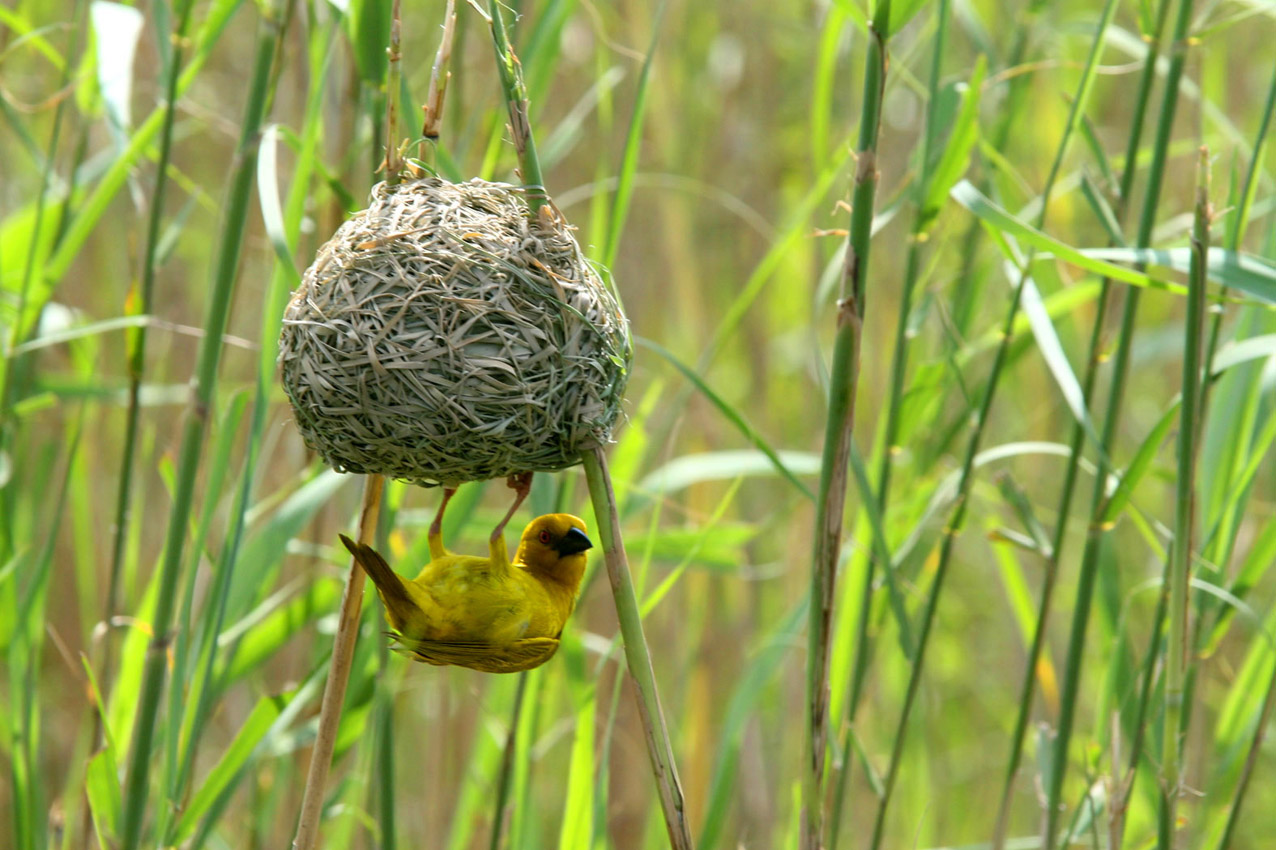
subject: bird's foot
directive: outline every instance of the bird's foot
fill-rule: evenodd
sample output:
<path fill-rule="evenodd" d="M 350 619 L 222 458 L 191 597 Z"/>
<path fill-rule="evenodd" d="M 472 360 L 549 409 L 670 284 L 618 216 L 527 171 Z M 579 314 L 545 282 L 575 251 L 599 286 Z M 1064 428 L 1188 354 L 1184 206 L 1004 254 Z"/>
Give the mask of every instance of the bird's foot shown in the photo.
<path fill-rule="evenodd" d="M 442 539 L 442 524 L 444 513 L 449 502 L 455 493 L 457 488 L 444 486 L 441 503 L 428 531 L 428 540 L 432 558 L 442 557 L 446 552 Z"/>
<path fill-rule="evenodd" d="M 524 472 L 511 475 L 507 477 L 507 486 L 514 490 L 516 495 L 515 499 L 509 510 L 492 533 L 490 540 L 493 544 L 502 537 L 505 527 L 529 494 L 533 476 L 533 472 Z"/>

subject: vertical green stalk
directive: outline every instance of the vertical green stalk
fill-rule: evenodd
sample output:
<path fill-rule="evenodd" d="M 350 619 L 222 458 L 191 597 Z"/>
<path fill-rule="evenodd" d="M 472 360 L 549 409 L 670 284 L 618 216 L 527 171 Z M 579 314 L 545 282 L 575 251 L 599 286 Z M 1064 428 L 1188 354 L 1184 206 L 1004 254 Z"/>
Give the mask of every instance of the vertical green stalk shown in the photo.
<path fill-rule="evenodd" d="M 956 496 L 957 503 L 941 544 L 939 559 L 924 613 L 905 698 L 893 742 L 893 750 L 877 814 L 871 846 L 875 850 L 882 842 L 886 817 L 901 764 L 909 718 L 916 699 L 933 621 L 956 539 L 964 525 L 974 464 L 1013 336 L 1013 328 L 1036 251 L 1031 249 L 1022 261 L 1019 279 L 1014 289 L 996 353 L 964 459 Z M 1115 13 L 1116 0 L 1108 0 L 1095 33 L 1087 60 L 1058 146 L 1040 196 L 1040 206 L 1034 225 L 1038 230 L 1043 226 L 1055 184 L 1071 139 L 1080 123 L 1093 86 L 1106 31 Z"/>
<path fill-rule="evenodd" d="M 917 283 L 920 276 L 922 245 L 926 242 L 929 228 L 934 219 L 934 212 L 924 208 L 931 179 L 933 146 L 939 130 L 936 126 L 936 111 L 939 99 L 939 83 L 945 45 L 947 41 L 949 14 L 949 0 L 940 0 L 936 13 L 937 24 L 927 92 L 926 118 L 922 140 L 919 171 L 916 182 L 916 208 L 908 242 L 905 274 L 897 320 L 889 383 L 889 396 L 882 453 L 879 460 L 877 482 L 877 501 L 879 510 L 884 510 L 889 501 L 890 484 L 908 363 L 909 344 L 908 326 Z M 847 716 L 853 716 L 856 700 L 852 699 Z M 857 642 L 857 647 L 863 643 L 862 637 Z"/>
<path fill-rule="evenodd" d="M 1269 681 L 1244 766 L 1237 783 L 1229 809 L 1226 825 L 1218 846 L 1218 850 L 1228 850 L 1231 842 L 1258 758 L 1267 725 L 1276 701 L 1276 670 Z M 1274 70 L 1262 119 L 1258 130 L 1251 160 L 1240 194 L 1240 204 L 1235 213 L 1234 225 L 1229 229 L 1228 248 L 1234 252 L 1240 249 L 1247 220 L 1258 170 L 1270 123 L 1276 108 L 1276 70 Z M 1202 410 L 1207 403 L 1210 382 L 1206 381 L 1203 389 Z"/>
<path fill-rule="evenodd" d="M 388 58 L 385 97 L 386 101 L 386 128 L 385 153 L 386 183 L 391 186 L 396 186 L 400 182 L 403 163 L 399 149 L 399 121 L 401 73 L 401 33 L 400 0 L 393 0 L 389 44 L 387 50 Z"/>
<path fill-rule="evenodd" d="M 1110 450 L 1114 444 L 1124 398 L 1140 293 L 1136 286 L 1127 291 L 1101 441 L 1104 453 L 1100 455 L 1092 499 L 1090 525 L 1081 564 L 1062 687 L 1059 721 L 1046 789 L 1047 805 L 1044 841 L 1044 850 L 1053 850 L 1056 841 L 1063 782 L 1067 768 L 1067 759 L 1079 688 L 1086 633 L 1097 573 L 1100 549 L 1107 529 L 1102 521 L 1106 506 L 1105 492 L 1109 469 Z M 1192 0 L 1181 0 L 1176 19 L 1170 59 L 1149 169 L 1147 186 L 1137 234 L 1136 248 L 1149 247 L 1154 226 L 1187 48 L 1187 35 L 1192 9 Z M 1140 719 L 1130 763 L 1137 768 L 1143 724 Z M 1133 786 L 1133 773 L 1131 769 L 1122 802 L 1114 808 L 1121 812 Z M 1145 693 L 1151 684 L 1151 676 L 1145 678 Z M 1159 631 L 1159 617 L 1153 634 Z"/>
<path fill-rule="evenodd" d="M 1069 455 L 1050 551 L 1047 555 L 1037 617 L 1025 667 L 1012 743 L 996 817 L 992 843 L 994 850 L 1000 850 L 1004 846 L 1014 782 L 1019 769 L 1034 698 L 1038 664 L 1044 645 L 1059 567 L 1066 538 L 1067 524 L 1080 468 L 1085 429 L 1081 422 L 1075 422 L 1070 436 Z M 1118 224 L 1124 227 L 1137 169 L 1137 158 L 1146 110 L 1150 97 L 1160 42 L 1169 6 L 1169 0 L 1161 0 L 1154 27 L 1150 37 L 1131 113 L 1125 160 L 1114 213 Z M 1083 380 L 1082 396 L 1086 409 L 1090 409 L 1102 356 L 1104 329 L 1112 295 L 1113 281 L 1105 278 L 1102 282 L 1089 342 L 1086 371 Z M 1100 457 L 1108 457 L 1110 442 L 1098 447 Z"/>
<path fill-rule="evenodd" d="M 13 426 L 10 419 L 17 368 L 22 358 L 10 355 L 30 326 L 26 319 L 31 285 L 37 270 L 38 249 L 46 222 L 46 207 L 56 171 L 57 154 L 60 146 L 63 122 L 71 102 L 69 98 L 60 97 L 54 110 L 48 146 L 41 175 L 34 216 L 14 317 L 5 346 L 4 362 L 0 367 L 0 451 L 10 449 Z M 77 55 L 84 40 L 89 3 L 81 0 L 76 6 L 67 56 L 58 83 L 58 91 L 65 91 L 70 84 L 74 66 L 69 57 Z M 12 523 L 16 511 L 8 503 L 13 488 L 0 487 L 0 563 L 7 563 L 16 551 Z"/>
<path fill-rule="evenodd" d="M 884 514 L 889 501 L 891 476 L 908 367 L 909 339 L 908 329 L 917 284 L 920 277 L 922 250 L 934 213 L 924 208 L 931 180 L 933 147 L 939 130 L 935 118 L 944 50 L 947 40 L 950 5 L 947 0 L 940 0 L 936 14 L 937 23 L 927 93 L 926 118 L 922 141 L 919 172 L 916 184 L 916 207 L 909 239 L 904 281 L 897 318 L 894 347 L 890 370 L 887 414 L 878 469 L 876 498 L 879 514 Z M 841 769 L 838 773 L 828 833 L 828 848 L 835 850 L 839 842 L 841 821 L 846 786 L 850 775 L 853 724 L 861 697 L 870 657 L 869 623 L 876 562 L 870 556 L 864 566 L 849 693 L 844 713 L 847 721 L 841 748 Z"/>
<path fill-rule="evenodd" d="M 509 42 L 503 19 L 499 0 L 489 0 L 489 17 L 500 80 L 507 102 L 511 135 L 519 160 L 522 180 L 527 190 L 527 200 L 530 211 L 534 214 L 548 201 L 528 111 L 528 97 L 519 62 Z"/>
<path fill-rule="evenodd" d="M 605 558 L 605 562 L 615 601 L 628 668 L 636 687 L 639 713 L 671 847 L 675 850 L 689 850 L 693 847 L 686 816 L 685 805 L 671 743 L 661 707 L 648 646 L 643 631 L 641 613 L 635 593 L 620 530 L 620 521 L 605 454 L 600 447 L 585 453 L 582 458 Z"/>
<path fill-rule="evenodd" d="M 1257 718 L 1253 735 L 1243 768 L 1229 809 L 1227 821 L 1218 845 L 1218 850 L 1229 850 L 1239 820 L 1243 803 L 1258 760 L 1260 751 L 1276 701 L 1276 670 L 1270 678 L 1259 714 Z"/>
<path fill-rule="evenodd" d="M 397 846 L 397 836 L 395 802 L 395 749 L 393 724 L 394 712 L 394 693 L 387 681 L 390 676 L 390 654 L 388 642 L 382 641 L 378 648 L 379 663 L 374 725 L 376 744 L 374 756 L 376 768 L 376 781 L 373 785 L 376 797 L 371 807 L 375 810 L 380 833 L 379 850 L 394 850 Z"/>
<path fill-rule="evenodd" d="M 886 72 L 891 0 L 877 0 L 869 27 L 851 218 L 836 317 L 836 326 L 814 532 L 815 540 L 811 572 L 806 679 L 807 718 L 805 727 L 800 848 L 818 850 L 824 842 L 824 780 L 828 730 L 829 687 L 828 682 L 829 646 L 837 569 L 841 548 L 860 361 L 860 350 L 875 194 L 879 178 L 876 157 Z"/>
<path fill-rule="evenodd" d="M 316 736 L 307 773 L 293 846 L 294 850 L 312 850 L 319 845 L 319 825 L 321 820 L 327 779 L 336 745 L 342 711 L 357 642 L 366 575 L 352 558 L 340 606 L 328 676 L 322 699 Z M 386 182 L 393 187 L 399 183 L 403 165 L 398 149 L 399 121 L 399 85 L 401 77 L 401 0 L 393 0 L 389 38 L 385 96 L 386 121 L 385 156 Z M 357 536 L 359 543 L 371 544 L 375 541 L 384 493 L 385 475 L 367 474 L 364 478 L 364 487 Z M 393 787 L 382 787 L 382 815 L 393 810 Z M 383 760 L 382 768 L 388 772 L 393 767 Z M 387 839 L 392 843 L 395 837 L 391 832 Z M 385 728 L 388 734 L 389 722 L 387 718 Z"/>
<path fill-rule="evenodd" d="M 455 0 L 447 0 L 444 16 L 443 35 L 432 67 L 427 102 L 423 107 L 422 143 L 419 149 L 420 155 L 424 155 L 426 142 L 437 142 L 442 121 L 446 90 L 452 75 L 448 67 L 450 59 L 457 21 L 455 9 Z"/>
<path fill-rule="evenodd" d="M 148 317 L 152 308 L 158 246 L 161 233 L 178 93 L 178 84 L 193 2 L 185 0 L 177 11 L 178 20 L 171 37 L 172 46 L 165 69 L 165 102 L 157 156 L 155 185 L 152 196 L 136 313 Z M 144 373 L 148 331 L 143 325 L 129 332 L 127 411 L 114 518 L 108 585 L 103 622 L 111 624 L 117 610 L 124 549 L 128 534 L 134 469 L 140 418 L 140 390 Z M 110 629 L 103 640 L 102 683 L 104 690 L 101 700 L 105 703 L 111 685 L 112 645 Z M 94 742 L 100 739 L 102 718 L 95 714 Z"/>
<path fill-rule="evenodd" d="M 916 209 L 908 243 L 904 283 L 901 294 L 889 380 L 889 396 L 882 448 L 878 469 L 876 498 L 879 514 L 884 515 L 889 501 L 892 468 L 898 436 L 908 364 L 909 338 L 908 327 L 921 267 L 922 249 L 936 211 L 924 209 L 931 179 L 932 151 L 938 130 L 935 124 L 935 113 L 939 98 L 939 81 L 944 47 L 947 41 L 949 2 L 940 0 L 937 12 L 937 27 L 928 87 L 926 122 L 922 140 L 921 164 L 916 186 Z M 851 723 L 855 718 L 867 669 L 870 649 L 868 630 L 875 562 L 869 558 L 864 571 L 849 699 L 845 713 Z M 848 735 L 843 747 L 844 756 L 849 755 L 850 740 Z M 840 807 L 840 792 L 835 804 L 835 813 Z M 836 846 L 836 837 L 830 842 Z"/>
<path fill-rule="evenodd" d="M 689 850 L 693 845 L 686 817 L 685 804 L 672 747 L 660 703 L 648 646 L 643 633 L 640 613 L 621 537 L 618 512 L 603 449 L 595 448 L 582 456 L 595 515 L 600 528 L 606 564 L 613 591 L 628 667 L 637 691 L 639 712 L 670 844 L 676 850 Z M 529 209 L 534 215 L 548 200 L 528 113 L 527 94 L 519 63 L 508 40 L 498 0 L 490 0 L 489 9 L 494 48 L 509 113 L 511 130 L 528 196 Z"/>
<path fill-rule="evenodd" d="M 959 243 L 962 247 L 956 280 L 960 282 L 955 292 L 952 313 L 957 332 L 963 336 L 967 334 L 984 289 L 984 275 L 975 274 L 974 263 L 984 232 L 981 223 L 976 219 L 971 222 Z M 1030 74 L 1013 74 L 1008 81 L 1005 101 L 991 135 L 991 150 L 1006 151 L 1022 111 L 1021 107 L 1031 80 Z M 1034 24 L 1049 0 L 1032 0 L 1026 9 L 1019 13 L 1014 41 L 1005 65 L 1007 72 L 1024 64 Z M 982 193 L 996 198 L 996 188 L 986 168 L 977 186 Z"/>
<path fill-rule="evenodd" d="M 490 831 L 489 850 L 499 850 L 506 820 L 505 815 L 507 807 L 518 741 L 518 732 L 527 689 L 528 671 L 519 674 L 514 700 L 513 709 L 502 757 Z"/>
<path fill-rule="evenodd" d="M 1161 821 L 1164 825 L 1158 845 L 1163 850 L 1173 850 L 1177 803 L 1182 783 L 1180 756 L 1181 724 L 1188 650 L 1189 587 L 1192 562 L 1197 433 L 1201 378 L 1200 374 L 1206 309 L 1206 270 L 1210 237 L 1209 172 L 1208 149 L 1201 147 L 1197 168 L 1197 192 L 1191 250 L 1187 320 L 1185 334 L 1178 443 L 1174 541 L 1171 547 L 1169 577 L 1169 622 L 1165 668 L 1165 711 L 1161 765 L 1162 814 Z"/>
<path fill-rule="evenodd" d="M 197 474 L 209 415 L 213 406 L 224 335 L 229 317 L 255 171 L 257 137 L 265 112 L 275 54 L 283 33 L 281 10 L 274 5 L 264 12 L 254 69 L 225 212 L 211 284 L 210 304 L 191 388 L 191 400 L 185 420 L 163 558 L 160 564 L 151 642 L 146 656 L 126 787 L 120 850 L 136 850 L 140 843 L 147 798 L 151 748 L 165 677 L 166 663 L 187 527 L 192 508 Z"/>

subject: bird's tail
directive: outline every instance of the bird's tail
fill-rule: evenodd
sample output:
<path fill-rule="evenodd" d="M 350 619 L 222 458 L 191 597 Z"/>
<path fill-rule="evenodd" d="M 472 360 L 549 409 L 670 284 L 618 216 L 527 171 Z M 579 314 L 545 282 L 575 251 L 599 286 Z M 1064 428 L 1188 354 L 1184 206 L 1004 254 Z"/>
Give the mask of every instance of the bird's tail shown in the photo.
<path fill-rule="evenodd" d="M 382 556 L 371 547 L 365 544 L 356 542 L 341 533 L 340 538 L 355 560 L 374 583 L 393 620 L 397 620 L 403 617 L 405 613 L 414 610 L 417 606 L 408 593 L 404 581 L 388 564 Z"/>

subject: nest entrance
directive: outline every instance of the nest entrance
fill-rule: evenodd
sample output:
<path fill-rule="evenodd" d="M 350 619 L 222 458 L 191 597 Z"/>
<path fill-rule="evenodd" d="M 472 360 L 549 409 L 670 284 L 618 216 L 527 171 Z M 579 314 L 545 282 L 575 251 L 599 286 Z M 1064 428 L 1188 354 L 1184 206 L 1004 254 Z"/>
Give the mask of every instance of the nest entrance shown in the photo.
<path fill-rule="evenodd" d="M 349 219 L 320 250 L 285 312 L 279 356 L 284 384 L 305 442 L 337 470 L 382 474 L 426 485 L 452 484 L 574 465 L 584 450 L 606 442 L 617 419 L 632 354 L 627 323 L 617 303 L 561 218 L 530 215 L 522 188 L 476 180 L 458 184 L 431 178 L 393 186 L 375 186 L 370 206 Z"/>

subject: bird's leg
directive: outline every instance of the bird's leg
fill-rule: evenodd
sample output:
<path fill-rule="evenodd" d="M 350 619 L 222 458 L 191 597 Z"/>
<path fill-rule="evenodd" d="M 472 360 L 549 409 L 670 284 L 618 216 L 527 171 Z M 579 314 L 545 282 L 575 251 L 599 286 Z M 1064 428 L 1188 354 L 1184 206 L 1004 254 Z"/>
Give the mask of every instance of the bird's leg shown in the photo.
<path fill-rule="evenodd" d="M 516 496 L 514 501 L 507 513 L 496 527 L 491 536 L 491 541 L 494 545 L 498 539 L 502 538 L 505 527 L 526 498 L 530 490 L 533 472 L 525 472 L 508 476 L 506 485 L 515 491 Z"/>
<path fill-rule="evenodd" d="M 455 493 L 457 488 L 444 486 L 442 500 L 428 531 L 429 547 L 432 559 L 444 557 L 447 553 L 442 540 L 442 521 L 448 503 Z"/>

